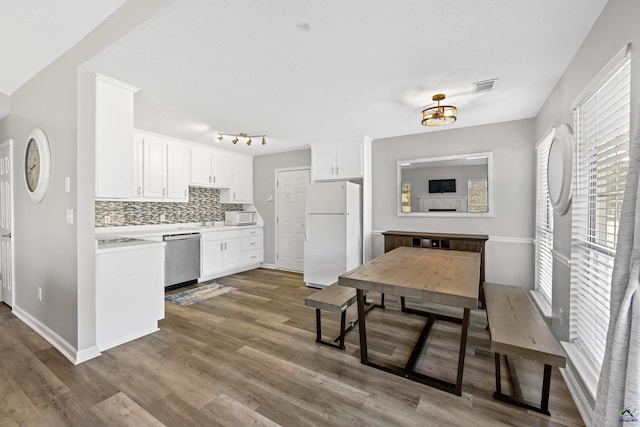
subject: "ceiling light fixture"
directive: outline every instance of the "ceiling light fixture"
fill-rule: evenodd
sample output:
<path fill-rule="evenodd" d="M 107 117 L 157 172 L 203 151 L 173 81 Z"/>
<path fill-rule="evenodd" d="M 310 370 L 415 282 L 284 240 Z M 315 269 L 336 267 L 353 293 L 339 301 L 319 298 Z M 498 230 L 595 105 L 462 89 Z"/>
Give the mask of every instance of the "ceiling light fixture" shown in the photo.
<path fill-rule="evenodd" d="M 223 141 L 225 136 L 234 137 L 232 141 L 231 141 L 234 145 L 238 143 L 239 138 L 246 138 L 246 145 L 250 146 L 253 138 L 262 138 L 261 144 L 266 146 L 266 135 L 249 135 L 243 132 L 236 134 L 227 134 L 218 132 L 216 139 L 219 143 Z"/>
<path fill-rule="evenodd" d="M 434 94 L 432 100 L 437 102 L 437 106 L 427 108 L 422 111 L 422 126 L 441 126 L 453 123 L 456 119 L 457 107 L 448 105 L 440 105 L 440 101 L 445 99 L 445 94 Z"/>

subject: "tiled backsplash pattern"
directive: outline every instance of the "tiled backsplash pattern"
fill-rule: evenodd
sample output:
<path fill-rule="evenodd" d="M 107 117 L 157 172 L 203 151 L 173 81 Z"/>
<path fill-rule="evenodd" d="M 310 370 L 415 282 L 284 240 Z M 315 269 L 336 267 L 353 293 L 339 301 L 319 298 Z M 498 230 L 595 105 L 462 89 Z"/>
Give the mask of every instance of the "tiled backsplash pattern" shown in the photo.
<path fill-rule="evenodd" d="M 220 204 L 219 189 L 189 187 L 189 203 L 165 202 L 139 202 L 117 201 L 95 201 L 95 221 L 96 227 L 146 225 L 168 223 L 210 222 L 224 220 L 224 212 L 242 210 L 243 206 L 236 204 Z M 105 224 L 104 219 L 105 215 L 110 217 L 110 223 Z M 160 216 L 165 214 L 165 220 L 161 223 Z"/>

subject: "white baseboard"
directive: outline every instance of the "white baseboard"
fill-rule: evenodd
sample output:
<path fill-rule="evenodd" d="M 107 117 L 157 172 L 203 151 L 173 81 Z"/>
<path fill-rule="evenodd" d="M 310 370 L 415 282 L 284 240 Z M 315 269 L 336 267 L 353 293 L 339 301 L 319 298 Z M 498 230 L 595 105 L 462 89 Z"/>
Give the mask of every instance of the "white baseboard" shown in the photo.
<path fill-rule="evenodd" d="M 277 269 L 277 266 L 275 264 L 267 263 L 263 263 L 259 266 L 262 268 L 271 269 Z"/>
<path fill-rule="evenodd" d="M 76 347 L 68 342 L 40 321 L 16 305 L 13 306 L 12 313 L 40 335 L 59 351 L 70 361 L 75 365 L 100 355 L 101 354 L 96 347 L 82 350 L 81 352 L 78 352 Z"/>

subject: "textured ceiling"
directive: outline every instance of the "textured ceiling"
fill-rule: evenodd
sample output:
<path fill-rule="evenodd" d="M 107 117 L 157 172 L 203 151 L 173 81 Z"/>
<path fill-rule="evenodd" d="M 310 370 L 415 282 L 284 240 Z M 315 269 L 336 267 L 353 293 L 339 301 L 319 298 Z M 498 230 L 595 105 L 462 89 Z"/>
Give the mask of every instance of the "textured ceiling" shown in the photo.
<path fill-rule="evenodd" d="M 267 146 L 232 146 L 228 139 L 221 146 L 258 155 L 304 146 L 310 142 L 365 134 L 377 138 L 431 131 L 420 125 L 420 109 L 432 105 L 431 96 L 441 91 L 447 94 L 446 101 L 459 107 L 458 122 L 443 129 L 448 129 L 534 117 L 552 90 L 604 6 L 607 0 L 458 0 L 454 1 L 406 0 L 391 1 L 349 0 L 300 1 L 296 0 L 175 0 L 164 10 L 87 63 L 85 67 L 142 88 L 136 95 L 136 127 L 191 140 L 214 144 L 215 132 L 233 133 L 244 132 L 269 135 Z M 472 82 L 499 78 L 495 91 L 480 95 L 471 95 Z"/>
<path fill-rule="evenodd" d="M 123 4 L 126 0 L 100 0 L 93 1 L 71 0 L 0 0 L 0 65 L 0 93 L 10 95 L 31 78 L 77 43 Z"/>

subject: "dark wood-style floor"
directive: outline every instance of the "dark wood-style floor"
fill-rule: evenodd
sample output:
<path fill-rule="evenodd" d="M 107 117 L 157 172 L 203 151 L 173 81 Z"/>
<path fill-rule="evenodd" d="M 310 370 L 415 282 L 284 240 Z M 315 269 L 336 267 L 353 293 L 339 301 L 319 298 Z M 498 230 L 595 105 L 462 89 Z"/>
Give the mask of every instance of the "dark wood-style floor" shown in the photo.
<path fill-rule="evenodd" d="M 47 426 L 71 425 L 80 426 L 122 425 L 213 426 L 281 425 L 286 426 L 505 426 L 568 426 L 584 425 L 558 371 L 553 371 L 549 417 L 495 401 L 491 396 L 494 389 L 494 359 L 489 352 L 484 310 L 473 311 L 469 336 L 462 397 L 458 397 L 360 364 L 357 329 L 348 335 L 346 352 L 315 344 L 315 310 L 304 306 L 303 299 L 315 290 L 305 287 L 300 274 L 259 269 L 216 280 L 239 290 L 185 308 L 166 302 L 166 317 L 159 332 L 105 352 L 102 356 L 74 367 L 62 355 L 10 313 L 10 308 L 0 303 L 0 425 Z M 375 309 L 367 317 L 370 359 L 404 363 L 424 323 L 424 318 L 398 312 L 399 300 L 387 296 L 387 310 Z M 422 371 L 454 380 L 460 326 L 437 321 L 427 344 L 427 353 L 418 366 Z M 521 360 L 519 367 L 524 396 L 538 401 L 543 367 Z M 327 334 L 337 333 L 338 316 L 325 315 Z"/>

